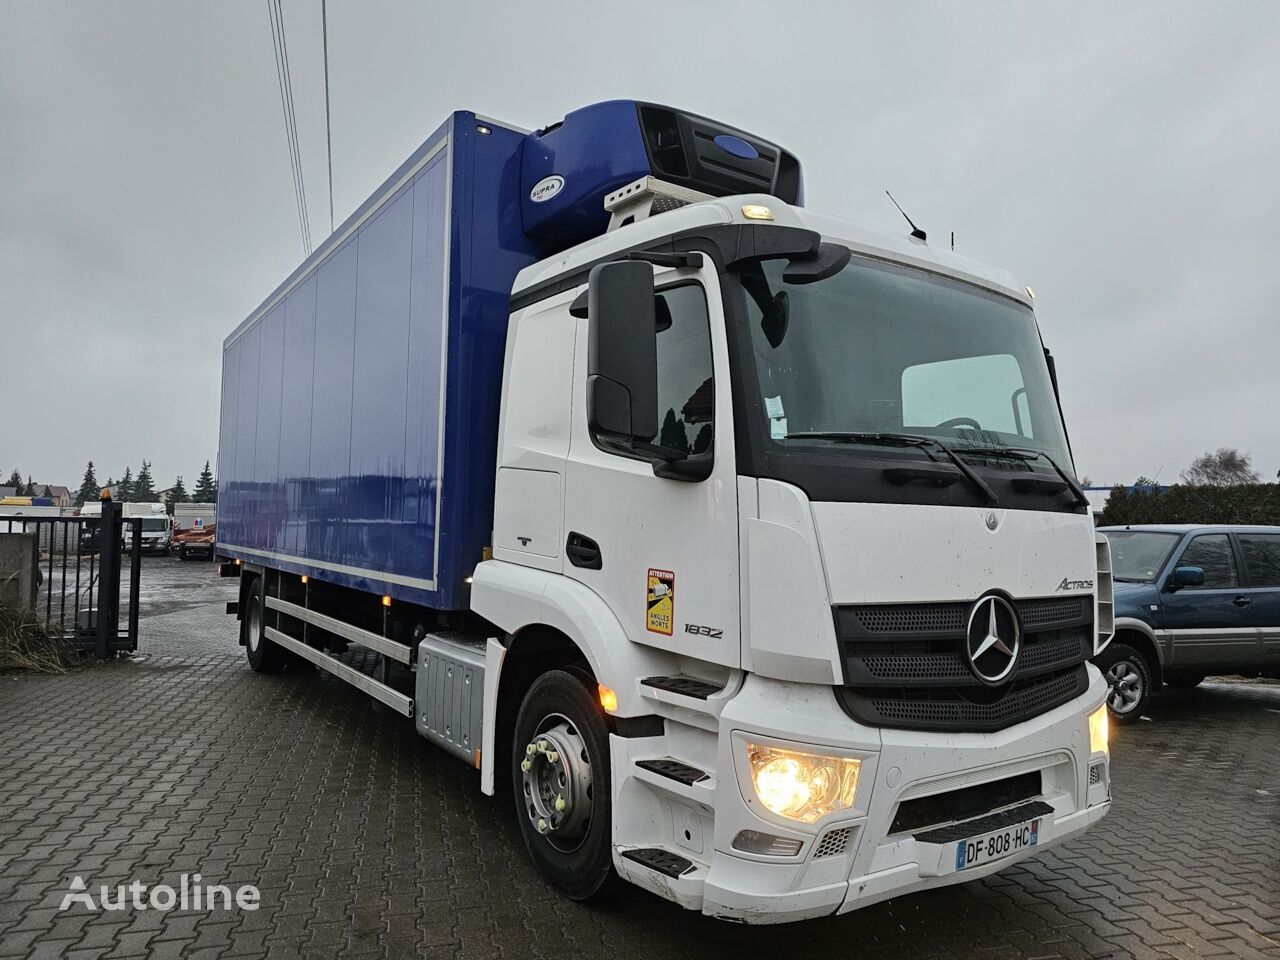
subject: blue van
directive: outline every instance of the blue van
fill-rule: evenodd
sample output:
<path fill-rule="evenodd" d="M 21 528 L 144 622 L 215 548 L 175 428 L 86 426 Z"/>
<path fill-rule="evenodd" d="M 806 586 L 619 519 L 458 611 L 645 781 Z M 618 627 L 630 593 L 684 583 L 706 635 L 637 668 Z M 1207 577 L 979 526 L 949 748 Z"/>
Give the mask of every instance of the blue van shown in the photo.
<path fill-rule="evenodd" d="M 1135 525 L 1099 528 L 1110 541 L 1115 591 L 1115 639 L 1095 660 L 1112 687 L 1107 701 L 1114 721 L 1122 724 L 1137 721 L 1149 696 L 1163 686 L 1193 687 L 1209 675 L 1280 676 L 1280 526 Z"/>

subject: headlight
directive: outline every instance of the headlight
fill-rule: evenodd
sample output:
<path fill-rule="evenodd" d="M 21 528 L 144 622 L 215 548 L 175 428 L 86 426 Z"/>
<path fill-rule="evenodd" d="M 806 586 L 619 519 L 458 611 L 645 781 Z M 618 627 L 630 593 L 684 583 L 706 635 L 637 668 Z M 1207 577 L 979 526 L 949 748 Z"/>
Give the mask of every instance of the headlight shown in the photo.
<path fill-rule="evenodd" d="M 1109 750 L 1109 719 L 1105 703 L 1088 717 L 1090 738 L 1091 752 L 1108 754 Z"/>
<path fill-rule="evenodd" d="M 781 817 L 812 824 L 831 812 L 852 808 L 861 765 L 858 759 L 822 756 L 782 749 L 777 747 L 747 743 L 747 748 L 753 786 L 757 797 L 766 808 Z"/>

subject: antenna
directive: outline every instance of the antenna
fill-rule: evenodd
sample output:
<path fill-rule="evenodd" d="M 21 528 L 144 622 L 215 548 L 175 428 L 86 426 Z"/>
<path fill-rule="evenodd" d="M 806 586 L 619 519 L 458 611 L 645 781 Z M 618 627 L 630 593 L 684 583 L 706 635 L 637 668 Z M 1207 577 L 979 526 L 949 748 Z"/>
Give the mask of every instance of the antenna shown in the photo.
<path fill-rule="evenodd" d="M 922 241 L 926 241 L 927 237 L 926 232 L 918 228 L 893 197 L 887 189 L 886 194 L 894 205 L 907 221 L 912 228 L 911 236 Z"/>

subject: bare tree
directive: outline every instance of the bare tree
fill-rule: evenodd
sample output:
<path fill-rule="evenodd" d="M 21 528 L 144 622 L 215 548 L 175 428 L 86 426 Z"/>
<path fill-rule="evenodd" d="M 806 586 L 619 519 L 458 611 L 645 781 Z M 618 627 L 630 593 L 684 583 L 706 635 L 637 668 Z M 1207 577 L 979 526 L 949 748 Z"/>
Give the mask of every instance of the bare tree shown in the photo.
<path fill-rule="evenodd" d="M 1221 447 L 1213 452 L 1207 452 L 1195 459 L 1181 474 L 1181 478 L 1184 483 L 1196 485 L 1227 486 L 1259 482 L 1261 476 L 1252 466 L 1251 455 L 1229 447 Z"/>

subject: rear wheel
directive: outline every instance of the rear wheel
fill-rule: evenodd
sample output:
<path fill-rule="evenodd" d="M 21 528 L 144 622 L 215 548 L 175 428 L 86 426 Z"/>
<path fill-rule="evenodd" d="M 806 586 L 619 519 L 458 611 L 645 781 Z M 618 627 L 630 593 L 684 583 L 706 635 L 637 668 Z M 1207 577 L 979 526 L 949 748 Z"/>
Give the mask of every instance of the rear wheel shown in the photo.
<path fill-rule="evenodd" d="M 1152 669 L 1144 655 L 1136 649 L 1124 643 L 1112 643 L 1103 655 L 1102 670 L 1110 688 L 1107 698 L 1108 711 L 1115 723 L 1123 725 L 1137 722 L 1153 687 Z"/>
<path fill-rule="evenodd" d="M 264 636 L 264 608 L 262 578 L 255 578 L 246 595 L 246 606 L 241 625 L 248 660 L 252 669 L 261 673 L 276 672 L 283 662 L 283 650 Z"/>
<path fill-rule="evenodd" d="M 511 761 L 517 821 L 531 857 L 541 874 L 574 900 L 585 900 L 604 893 L 614 878 L 612 863 L 610 778 L 607 728 L 595 700 L 580 678 L 561 669 L 538 676 L 525 696 L 517 716 Z"/>

